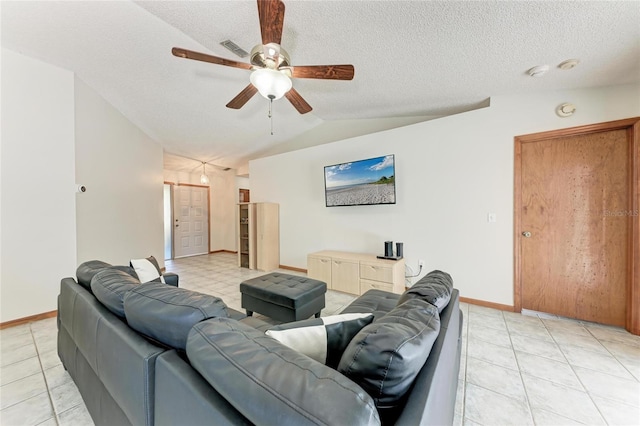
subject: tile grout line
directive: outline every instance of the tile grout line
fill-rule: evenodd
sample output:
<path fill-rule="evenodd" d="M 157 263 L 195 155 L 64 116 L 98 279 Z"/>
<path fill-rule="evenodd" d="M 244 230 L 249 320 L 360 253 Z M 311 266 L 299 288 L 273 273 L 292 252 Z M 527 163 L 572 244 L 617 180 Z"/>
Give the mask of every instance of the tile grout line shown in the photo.
<path fill-rule="evenodd" d="M 506 317 L 505 319 L 504 314 L 501 310 L 502 317 L 504 322 L 507 329 L 507 333 L 511 344 L 511 350 L 513 354 L 516 364 L 518 368 L 518 372 L 525 396 L 530 418 L 533 425 L 537 425 L 533 414 L 533 410 L 530 401 L 529 395 L 522 376 L 523 372 L 513 346 L 513 340 L 512 342 L 511 332 L 508 327 Z"/>
<path fill-rule="evenodd" d="M 637 378 L 626 366 L 626 365 L 621 362 L 616 355 L 607 348 L 601 341 L 598 337 L 593 334 L 589 328 L 585 326 L 586 331 L 600 343 L 600 345 L 604 347 L 604 348 L 618 363 L 630 376 L 634 378 L 636 382 L 640 382 L 640 379 Z M 630 346 L 623 343 L 618 343 L 626 346 Z M 612 342 L 615 343 L 617 342 Z M 596 371 L 598 370 L 593 370 Z"/>
<path fill-rule="evenodd" d="M 543 325 L 551 337 L 558 348 L 559 348 L 560 352 L 565 359 L 568 365 L 580 384 L 584 388 L 584 392 L 588 397 L 600 416 L 601 420 L 606 424 L 609 424 L 600 409 L 596 403 L 593 399 L 591 394 L 577 373 L 574 367 L 567 357 L 561 346 L 551 332 L 546 323 L 542 321 Z M 582 328 L 586 328 L 581 321 L 576 321 Z M 604 347 L 600 341 L 596 338 L 599 344 Z"/>
<path fill-rule="evenodd" d="M 41 371 L 45 385 L 47 395 L 51 409 L 53 413 L 53 418 L 56 425 L 59 425 L 57 414 L 52 399 L 47 378 L 44 372 L 44 369 L 40 357 L 40 353 L 33 331 L 31 327 L 32 323 L 30 321 L 29 326 L 29 331 L 31 335 L 36 352 Z"/>

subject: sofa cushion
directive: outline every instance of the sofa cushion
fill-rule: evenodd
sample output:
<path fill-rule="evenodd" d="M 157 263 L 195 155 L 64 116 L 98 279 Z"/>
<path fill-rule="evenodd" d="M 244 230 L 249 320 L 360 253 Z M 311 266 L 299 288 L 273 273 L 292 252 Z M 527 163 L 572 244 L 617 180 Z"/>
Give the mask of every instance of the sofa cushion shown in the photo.
<path fill-rule="evenodd" d="M 375 320 L 382 317 L 394 308 L 398 303 L 400 295 L 372 288 L 356 299 L 344 309 L 341 313 L 373 313 Z"/>
<path fill-rule="evenodd" d="M 415 378 L 424 364 L 439 333 L 440 327 L 439 315 L 435 306 L 415 297 L 397 306 L 387 314 L 361 330 L 349 343 L 339 363 L 338 370 L 363 388 L 373 399 L 382 417 L 385 418 L 385 411 L 392 412 L 402 401 L 403 397 L 411 387 Z"/>
<path fill-rule="evenodd" d="M 91 281 L 94 275 L 103 269 L 111 266 L 110 264 L 97 260 L 93 260 L 87 261 L 79 265 L 76 271 L 77 282 L 82 286 L 91 292 Z"/>
<path fill-rule="evenodd" d="M 447 273 L 438 270 L 434 270 L 421 279 L 411 287 L 405 291 L 398 301 L 398 304 L 402 304 L 407 300 L 417 297 L 428 302 L 437 307 L 440 313 L 447 306 L 450 300 L 453 287 L 453 282 L 451 276 Z"/>
<path fill-rule="evenodd" d="M 163 277 L 158 263 L 154 256 L 149 256 L 148 258 L 140 259 L 130 259 L 130 265 L 135 271 L 139 279 L 142 283 L 153 282 L 159 282 L 166 283 Z"/>
<path fill-rule="evenodd" d="M 266 334 L 287 346 L 333 368 L 337 367 L 344 350 L 354 336 L 365 326 L 371 323 L 374 318 L 372 314 L 352 313 L 304 320 L 275 326 L 266 331 Z"/>
<path fill-rule="evenodd" d="M 108 267 L 101 270 L 92 277 L 91 284 L 91 289 L 95 297 L 108 309 L 113 313 L 122 318 L 125 318 L 124 302 L 124 297 L 130 290 L 139 286 L 140 282 L 127 273 L 121 270 L 114 268 Z"/>
<path fill-rule="evenodd" d="M 124 309 L 129 326 L 139 332 L 173 348 L 184 349 L 189 331 L 195 324 L 203 320 L 214 317 L 228 317 L 226 304 L 219 298 L 209 295 L 160 283 L 153 282 L 140 285 L 128 293 L 124 300 Z"/>
<path fill-rule="evenodd" d="M 253 424 L 294 425 L 373 425 L 380 424 L 379 416 L 370 396 L 354 383 L 335 370 L 295 351 L 249 326 L 227 318 L 217 318 L 198 323 L 189 334 L 186 352 L 193 367 L 228 401 Z"/>
<path fill-rule="evenodd" d="M 110 266 L 110 268 L 117 269 L 121 271 L 125 272 L 134 278 L 139 281 L 139 279 L 135 271 L 131 266 L 119 265 L 112 265 L 114 266 Z"/>

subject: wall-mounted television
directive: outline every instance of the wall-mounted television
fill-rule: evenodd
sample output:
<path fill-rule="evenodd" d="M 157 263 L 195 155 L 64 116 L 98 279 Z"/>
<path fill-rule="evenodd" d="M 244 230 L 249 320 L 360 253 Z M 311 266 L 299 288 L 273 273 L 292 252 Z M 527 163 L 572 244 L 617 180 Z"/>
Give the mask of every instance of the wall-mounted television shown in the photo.
<path fill-rule="evenodd" d="M 378 157 L 328 166 L 324 167 L 325 189 L 326 207 L 343 206 L 389 204 L 396 204 L 395 183 L 395 169 L 394 154 Z"/>

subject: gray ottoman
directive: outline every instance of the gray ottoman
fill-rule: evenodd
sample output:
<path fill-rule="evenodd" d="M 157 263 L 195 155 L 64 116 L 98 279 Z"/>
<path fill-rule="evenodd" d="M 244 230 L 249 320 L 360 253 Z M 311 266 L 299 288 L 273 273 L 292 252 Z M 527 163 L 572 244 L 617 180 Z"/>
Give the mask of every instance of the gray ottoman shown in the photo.
<path fill-rule="evenodd" d="M 325 295 L 327 287 L 325 282 L 305 277 L 284 274 L 275 272 L 241 282 L 240 287 L 242 308 L 246 309 L 247 315 L 251 316 L 254 311 L 283 322 L 289 322 L 306 319 L 313 315 L 318 319 L 321 311 L 325 306 Z"/>

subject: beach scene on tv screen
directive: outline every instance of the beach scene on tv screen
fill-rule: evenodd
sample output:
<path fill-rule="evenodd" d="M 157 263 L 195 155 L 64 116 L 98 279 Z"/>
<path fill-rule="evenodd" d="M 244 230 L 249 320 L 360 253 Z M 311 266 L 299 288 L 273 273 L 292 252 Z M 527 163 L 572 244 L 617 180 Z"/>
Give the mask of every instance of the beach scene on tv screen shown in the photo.
<path fill-rule="evenodd" d="M 383 204 L 395 204 L 395 179 L 394 156 L 389 155 L 325 167 L 326 206 L 336 206 Z"/>

